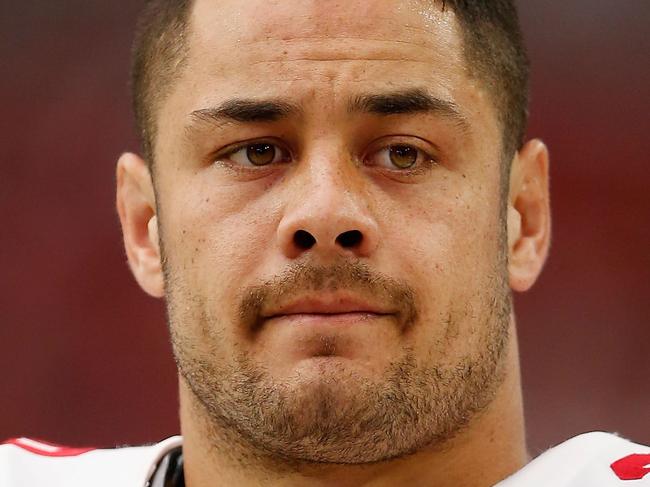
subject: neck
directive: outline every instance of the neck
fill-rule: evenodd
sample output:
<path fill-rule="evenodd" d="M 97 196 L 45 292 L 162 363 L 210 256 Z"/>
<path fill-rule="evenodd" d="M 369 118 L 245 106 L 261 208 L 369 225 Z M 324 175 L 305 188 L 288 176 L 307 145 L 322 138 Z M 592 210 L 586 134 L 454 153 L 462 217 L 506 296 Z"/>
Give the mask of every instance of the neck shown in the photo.
<path fill-rule="evenodd" d="M 403 485 L 434 485 L 438 487 L 490 487 L 523 467 L 527 461 L 517 342 L 512 323 L 511 328 L 512 338 L 508 353 L 505 378 L 489 407 L 473 419 L 467 427 L 446 443 L 425 449 L 404 458 L 364 465 L 313 464 L 296 466 L 280 465 L 267 458 L 254 454 L 228 432 L 217 432 L 218 443 L 214 443 L 215 434 L 205 434 L 211 428 L 191 392 L 181 379 L 180 394 L 185 476 L 187 487 L 210 487 L 217 482 L 221 485 L 291 487 L 295 486 L 310 487 L 333 485 L 344 487 L 351 486 L 377 487 Z"/>

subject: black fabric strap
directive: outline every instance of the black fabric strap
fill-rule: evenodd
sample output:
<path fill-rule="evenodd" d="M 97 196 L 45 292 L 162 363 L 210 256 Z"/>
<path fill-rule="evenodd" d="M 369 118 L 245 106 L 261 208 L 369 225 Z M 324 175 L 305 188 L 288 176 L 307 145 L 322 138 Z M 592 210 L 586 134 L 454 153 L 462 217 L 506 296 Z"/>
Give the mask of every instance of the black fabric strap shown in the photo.
<path fill-rule="evenodd" d="M 147 487 L 185 487 L 183 464 L 183 459 L 182 448 L 178 447 L 168 453 L 160 460 L 150 481 L 148 482 Z"/>

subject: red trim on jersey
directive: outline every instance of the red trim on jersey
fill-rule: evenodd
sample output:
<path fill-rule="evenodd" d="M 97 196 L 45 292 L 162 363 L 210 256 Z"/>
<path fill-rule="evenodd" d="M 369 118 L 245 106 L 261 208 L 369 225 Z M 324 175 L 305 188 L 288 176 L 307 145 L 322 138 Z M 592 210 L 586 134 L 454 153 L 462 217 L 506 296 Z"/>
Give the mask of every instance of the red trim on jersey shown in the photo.
<path fill-rule="evenodd" d="M 638 480 L 643 479 L 646 475 L 650 474 L 650 454 L 631 454 L 611 464 L 610 466 L 616 475 L 622 480 Z"/>
<path fill-rule="evenodd" d="M 1 443 L 1 445 L 14 445 L 19 447 L 22 449 L 38 455 L 50 457 L 64 457 L 77 456 L 90 451 L 95 450 L 95 448 L 73 448 L 54 444 L 28 438 L 14 438 Z"/>

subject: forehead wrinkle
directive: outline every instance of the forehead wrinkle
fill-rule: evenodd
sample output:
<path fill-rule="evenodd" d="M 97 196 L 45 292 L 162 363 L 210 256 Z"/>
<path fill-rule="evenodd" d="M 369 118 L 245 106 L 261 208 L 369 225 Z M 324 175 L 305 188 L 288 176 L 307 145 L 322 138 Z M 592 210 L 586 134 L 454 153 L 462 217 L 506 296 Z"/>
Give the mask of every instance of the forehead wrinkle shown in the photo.
<path fill-rule="evenodd" d="M 366 61 L 397 62 L 403 62 L 427 64 L 429 62 L 422 60 L 417 60 L 405 58 L 388 58 L 390 57 L 383 58 L 379 57 L 375 58 L 361 57 L 356 58 L 347 56 L 342 57 L 329 57 L 325 58 L 317 57 L 303 57 L 287 59 L 281 59 L 263 60 L 251 62 L 250 65 L 271 64 L 299 62 L 343 62 Z"/>
<path fill-rule="evenodd" d="M 287 39 L 278 39 L 252 42 L 246 45 L 254 52 L 268 54 L 266 59 L 254 61 L 250 64 L 258 64 L 268 62 L 316 61 L 400 61 L 418 63 L 430 63 L 433 58 L 442 57 L 441 47 L 435 48 L 422 43 L 405 40 L 346 36 L 336 38 L 314 37 L 306 37 Z M 449 50 L 445 49 L 444 57 L 449 60 L 458 59 L 459 56 L 449 56 Z M 361 49 L 357 47 L 360 40 L 366 42 Z M 269 49 L 269 45 L 276 45 L 276 49 Z"/>
<path fill-rule="evenodd" d="M 344 35 L 338 36 L 315 35 L 311 36 L 296 36 L 289 38 L 265 38 L 264 40 L 254 41 L 246 43 L 251 46 L 261 44 L 266 48 L 270 42 L 289 44 L 307 41 L 318 41 L 329 44 L 339 41 L 371 41 L 384 44 L 403 44 L 410 45 L 419 49 L 422 48 L 429 50 L 436 51 L 433 47 L 428 46 L 424 43 L 409 40 L 393 38 L 388 38 L 384 36 L 375 37 L 371 36 L 358 36 Z M 433 33 L 427 32 L 428 36 Z"/>

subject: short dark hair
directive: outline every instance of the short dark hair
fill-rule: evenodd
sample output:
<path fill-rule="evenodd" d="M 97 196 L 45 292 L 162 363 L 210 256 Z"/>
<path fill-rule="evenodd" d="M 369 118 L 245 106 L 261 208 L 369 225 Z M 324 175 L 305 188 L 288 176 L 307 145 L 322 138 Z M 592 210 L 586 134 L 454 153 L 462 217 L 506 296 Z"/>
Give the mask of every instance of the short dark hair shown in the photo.
<path fill-rule="evenodd" d="M 144 7 L 138 19 L 132 53 L 131 76 L 131 88 L 133 109 L 137 128 L 140 138 L 144 157 L 148 164 L 152 165 L 154 158 L 154 146 L 157 129 L 155 117 L 161 103 L 171 90 L 171 86 L 185 63 L 188 49 L 188 26 L 193 0 L 146 0 Z"/>
<path fill-rule="evenodd" d="M 528 117 L 529 66 L 514 0 L 437 0 L 444 8 L 452 8 L 461 26 L 464 56 L 472 74 L 483 82 L 494 101 L 503 131 L 502 144 L 503 153 L 508 161 L 523 144 Z M 143 154 L 149 164 L 153 163 L 156 132 L 156 112 L 186 60 L 188 47 L 188 28 L 190 13 L 194 0 L 147 0 L 138 21 L 133 50 L 131 78 L 132 96 L 137 128 L 141 138 Z"/>
<path fill-rule="evenodd" d="M 503 132 L 503 155 L 509 159 L 523 146 L 528 120 L 529 88 L 529 62 L 520 26 L 515 0 L 442 0 L 443 8 L 450 7 L 455 13 L 460 24 L 463 41 L 464 56 L 471 73 L 482 81 L 490 94 L 497 109 Z"/>

